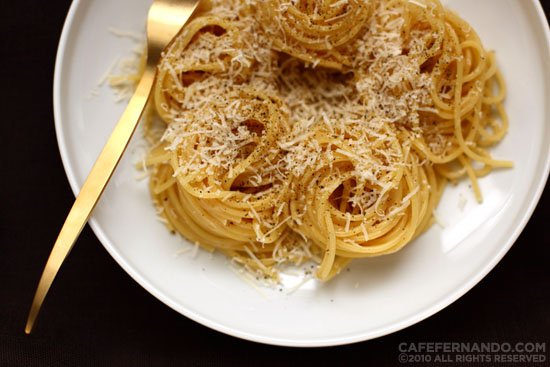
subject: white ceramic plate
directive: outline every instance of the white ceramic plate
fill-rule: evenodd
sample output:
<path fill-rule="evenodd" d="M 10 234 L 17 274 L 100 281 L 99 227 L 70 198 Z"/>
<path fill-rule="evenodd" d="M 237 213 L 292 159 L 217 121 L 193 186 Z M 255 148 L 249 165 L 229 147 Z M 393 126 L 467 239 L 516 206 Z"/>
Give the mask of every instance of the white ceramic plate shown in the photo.
<path fill-rule="evenodd" d="M 107 250 L 134 279 L 156 297 L 185 316 L 219 331 L 242 338 L 270 344 L 294 346 L 322 346 L 343 344 L 370 339 L 399 330 L 426 318 L 450 304 L 470 289 L 491 270 L 509 249 L 527 222 L 543 189 L 549 171 L 550 113 L 547 106 L 550 99 L 550 36 L 540 4 L 535 0 L 447 0 L 447 5 L 458 12 L 477 29 L 486 46 L 495 50 L 509 89 L 506 105 L 511 121 L 509 134 L 493 152 L 496 157 L 512 159 L 516 165 L 514 169 L 497 171 L 480 181 L 485 201 L 479 206 L 465 182 L 446 191 L 438 210 L 445 227 L 435 226 L 399 253 L 389 256 L 353 262 L 349 270 L 327 284 L 310 281 L 294 292 L 265 289 L 259 291 L 233 272 L 225 258 L 200 251 L 196 257 L 190 256 L 191 251 L 177 255 L 179 249 L 192 247 L 179 237 L 171 235 L 156 218 L 145 180 L 139 181 L 133 165 L 141 153 L 140 142 L 135 137 L 94 213 L 91 226 Z M 114 103 L 112 92 L 104 85 L 94 97 L 92 91 L 116 58 L 130 54 L 133 44 L 131 40 L 113 36 L 108 30 L 109 26 L 139 32 L 143 30 L 150 0 L 85 0 L 73 2 L 60 42 L 55 75 L 54 98 L 56 127 L 60 150 L 72 190 L 77 192 L 124 107 Z"/>

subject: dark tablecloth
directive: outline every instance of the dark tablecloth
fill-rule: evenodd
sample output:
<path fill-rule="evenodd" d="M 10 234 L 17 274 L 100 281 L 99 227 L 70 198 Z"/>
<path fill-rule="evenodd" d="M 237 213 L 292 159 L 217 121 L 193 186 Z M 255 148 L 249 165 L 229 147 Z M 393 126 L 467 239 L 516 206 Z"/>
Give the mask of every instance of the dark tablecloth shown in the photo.
<path fill-rule="evenodd" d="M 550 245 L 548 218 L 550 190 L 546 190 L 531 220 L 514 246 L 494 270 L 473 289 L 449 307 L 426 320 L 399 332 L 374 340 L 341 347 L 314 349 L 297 349 L 268 346 L 241 340 L 213 331 L 186 318 L 167 307 L 144 290 L 125 273 L 108 254 L 87 226 L 50 291 L 35 332 L 29 336 L 24 335 L 23 328 L 36 285 L 61 223 L 74 199 L 65 176 L 58 151 L 54 129 L 52 105 L 52 81 L 57 44 L 70 1 L 2 0 L 0 4 L 2 105 L 0 204 L 0 366 L 88 366 L 105 365 L 128 366 L 311 365 L 342 365 L 357 361 L 362 364 L 393 365 L 398 363 L 399 345 L 404 342 L 535 342 L 548 344 L 550 337 Z"/>

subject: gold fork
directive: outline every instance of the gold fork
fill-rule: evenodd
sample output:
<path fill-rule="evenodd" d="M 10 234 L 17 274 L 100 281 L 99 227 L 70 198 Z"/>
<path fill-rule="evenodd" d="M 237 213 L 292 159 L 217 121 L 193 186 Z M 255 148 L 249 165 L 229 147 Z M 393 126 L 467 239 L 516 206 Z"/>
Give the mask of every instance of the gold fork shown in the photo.
<path fill-rule="evenodd" d="M 149 99 L 156 74 L 157 66 L 162 52 L 179 32 L 199 5 L 200 0 L 154 0 L 148 14 L 147 23 L 147 60 L 144 72 L 131 99 L 89 174 L 68 215 L 51 252 L 38 285 L 29 314 L 25 329 L 27 335 L 31 332 L 45 297 L 61 265 L 73 246 L 112 175 L 134 132 Z"/>

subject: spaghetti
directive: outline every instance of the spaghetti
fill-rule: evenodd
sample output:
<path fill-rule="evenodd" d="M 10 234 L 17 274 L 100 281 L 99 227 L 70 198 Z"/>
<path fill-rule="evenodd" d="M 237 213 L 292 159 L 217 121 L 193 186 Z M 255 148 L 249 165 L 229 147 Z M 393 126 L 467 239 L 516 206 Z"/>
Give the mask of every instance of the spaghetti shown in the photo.
<path fill-rule="evenodd" d="M 432 225 L 434 212 L 446 184 L 468 176 L 479 201 L 482 197 L 476 180 L 497 167 L 512 167 L 510 162 L 493 159 L 487 150 L 503 138 L 509 126 L 503 104 L 506 90 L 493 53 L 486 51 L 475 32 L 465 21 L 435 0 L 277 0 L 261 1 L 219 0 L 189 23 L 167 51 L 159 65 L 154 94 L 154 110 L 163 122 L 146 162 L 151 175 L 150 186 L 153 199 L 169 228 L 207 249 L 221 251 L 236 262 L 265 277 L 276 278 L 280 267 L 312 260 L 318 263 L 317 278 L 328 281 L 352 259 L 383 255 L 397 251 Z"/>

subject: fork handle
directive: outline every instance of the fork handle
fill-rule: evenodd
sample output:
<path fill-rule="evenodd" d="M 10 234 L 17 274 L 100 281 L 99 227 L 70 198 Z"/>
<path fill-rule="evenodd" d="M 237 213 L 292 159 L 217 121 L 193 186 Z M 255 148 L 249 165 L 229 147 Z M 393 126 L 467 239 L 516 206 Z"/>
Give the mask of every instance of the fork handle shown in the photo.
<path fill-rule="evenodd" d="M 63 262 L 69 253 L 91 214 L 121 158 L 140 120 L 151 93 L 156 71 L 154 66 L 147 65 L 144 73 L 129 103 L 118 122 L 83 185 L 64 223 L 48 259 L 38 285 L 30 310 L 25 329 L 25 333 L 29 334 L 32 330 L 42 304 L 53 281 Z"/>

